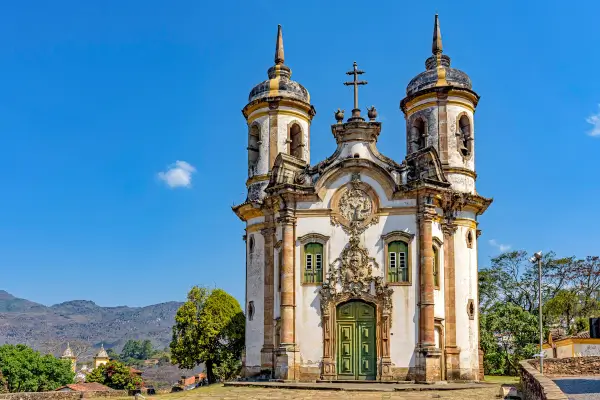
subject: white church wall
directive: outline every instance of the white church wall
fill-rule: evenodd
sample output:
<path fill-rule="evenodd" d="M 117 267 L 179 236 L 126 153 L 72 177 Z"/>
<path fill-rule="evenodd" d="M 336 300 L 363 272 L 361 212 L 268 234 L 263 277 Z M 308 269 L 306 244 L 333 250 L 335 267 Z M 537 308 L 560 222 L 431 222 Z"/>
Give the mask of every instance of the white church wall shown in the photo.
<path fill-rule="evenodd" d="M 254 314 L 252 320 L 249 320 L 248 314 L 246 320 L 246 367 L 256 366 L 260 367 L 261 361 L 261 350 L 264 338 L 264 279 L 263 275 L 264 255 L 264 241 L 263 237 L 260 233 L 254 232 L 248 235 L 247 242 L 252 235 L 254 242 L 254 249 L 251 254 L 247 245 L 247 265 L 246 288 L 246 303 L 244 306 L 247 312 L 249 302 L 254 301 Z"/>
<path fill-rule="evenodd" d="M 438 248 L 439 268 L 439 288 L 434 290 L 434 316 L 437 318 L 444 318 L 445 314 L 445 295 L 444 282 L 445 278 L 444 269 L 444 256 L 443 237 L 443 233 L 439 222 L 432 222 L 432 237 L 437 238 L 442 245 Z M 434 240 L 434 245 L 438 245 Z"/>
<path fill-rule="evenodd" d="M 456 323 L 457 345 L 461 348 L 460 357 L 460 365 L 461 373 L 469 373 L 478 366 L 478 336 L 477 315 L 476 313 L 474 321 L 470 319 L 467 310 L 468 301 L 471 299 L 477 304 L 477 273 L 476 242 L 475 240 L 472 249 L 467 248 L 466 237 L 467 232 L 470 228 L 459 225 L 455 235 L 455 272 L 456 280 L 455 284 L 456 296 Z M 477 313 L 477 305 L 474 310 Z"/>

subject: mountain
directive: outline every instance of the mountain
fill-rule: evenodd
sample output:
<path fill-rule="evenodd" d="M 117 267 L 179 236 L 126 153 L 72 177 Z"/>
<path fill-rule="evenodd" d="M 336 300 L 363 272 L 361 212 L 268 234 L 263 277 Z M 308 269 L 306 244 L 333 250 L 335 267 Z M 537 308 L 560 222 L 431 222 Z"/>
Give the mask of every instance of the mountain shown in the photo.
<path fill-rule="evenodd" d="M 172 333 L 171 328 L 173 324 L 176 311 L 182 303 L 176 302 L 161 303 L 144 307 L 101 307 L 91 301 L 83 300 L 68 301 L 48 307 L 25 299 L 18 298 L 0 289 L 0 343 L 24 343 L 36 349 L 46 351 L 70 340 L 85 342 L 98 348 L 102 342 L 106 348 L 112 348 L 119 351 L 128 339 L 150 339 L 156 348 L 163 348 L 169 345 Z"/>

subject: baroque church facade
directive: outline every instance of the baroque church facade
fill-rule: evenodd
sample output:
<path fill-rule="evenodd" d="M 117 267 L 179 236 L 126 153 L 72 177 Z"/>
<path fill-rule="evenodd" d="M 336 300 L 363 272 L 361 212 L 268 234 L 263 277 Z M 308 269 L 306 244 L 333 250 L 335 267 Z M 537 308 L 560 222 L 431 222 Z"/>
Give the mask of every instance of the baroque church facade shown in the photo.
<path fill-rule="evenodd" d="M 426 69 L 410 81 L 399 107 L 406 118 L 406 157 L 400 164 L 380 153 L 376 144 L 382 128 L 374 108 L 368 110 L 368 120 L 361 116 L 357 98 L 360 71 L 356 64 L 350 73 L 355 94 L 352 115 L 345 120 L 344 111 L 337 110 L 331 130 L 338 146 L 328 159 L 310 164 L 310 130 L 315 111 L 306 88 L 291 79 L 291 69 L 285 64 L 282 31 L 278 30 L 274 65 L 268 71 L 268 79 L 253 88 L 243 112 L 248 126 L 248 195 L 246 201 L 232 208 L 246 226 L 246 333 L 243 366 L 246 377 L 269 370 L 276 379 L 297 380 L 413 380 L 426 382 L 482 379 L 482 355 L 479 345 L 477 239 L 480 233 L 477 220 L 492 202 L 476 192 L 474 112 L 479 99 L 466 73 L 450 67 L 450 58 L 443 53 L 439 22 L 436 14 L 431 57 L 426 60 Z"/>

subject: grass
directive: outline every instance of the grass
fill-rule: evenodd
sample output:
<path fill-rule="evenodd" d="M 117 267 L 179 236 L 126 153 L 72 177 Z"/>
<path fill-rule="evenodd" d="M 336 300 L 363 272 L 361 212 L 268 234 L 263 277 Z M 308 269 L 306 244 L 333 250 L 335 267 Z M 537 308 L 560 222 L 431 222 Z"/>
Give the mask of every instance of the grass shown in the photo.
<path fill-rule="evenodd" d="M 519 377 L 517 376 L 495 376 L 487 375 L 484 377 L 484 381 L 489 383 L 504 384 L 514 384 L 512 385 L 519 383 Z"/>

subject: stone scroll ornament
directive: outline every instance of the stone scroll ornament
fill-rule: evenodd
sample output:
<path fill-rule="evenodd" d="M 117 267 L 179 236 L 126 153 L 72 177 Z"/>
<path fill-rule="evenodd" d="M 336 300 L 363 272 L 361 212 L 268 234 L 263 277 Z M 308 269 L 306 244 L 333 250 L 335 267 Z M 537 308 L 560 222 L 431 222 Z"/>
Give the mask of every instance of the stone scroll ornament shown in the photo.
<path fill-rule="evenodd" d="M 360 174 L 356 173 L 352 175 L 349 187 L 342 195 L 337 203 L 337 212 L 332 214 L 331 219 L 332 226 L 341 226 L 346 233 L 352 236 L 360 234 L 366 230 L 370 226 L 378 222 L 379 218 L 376 214 L 375 206 L 371 197 L 367 192 L 366 185 L 360 180 Z"/>
<path fill-rule="evenodd" d="M 330 266 L 320 290 L 322 315 L 328 315 L 331 303 L 335 304 L 350 299 L 362 299 L 380 304 L 384 315 L 390 315 L 392 307 L 392 289 L 388 287 L 382 276 L 373 276 L 373 269 L 380 269 L 374 258 L 369 257 L 367 249 L 361 246 L 357 235 L 351 236 L 348 244 L 341 253 L 340 257 L 333 261 Z"/>

